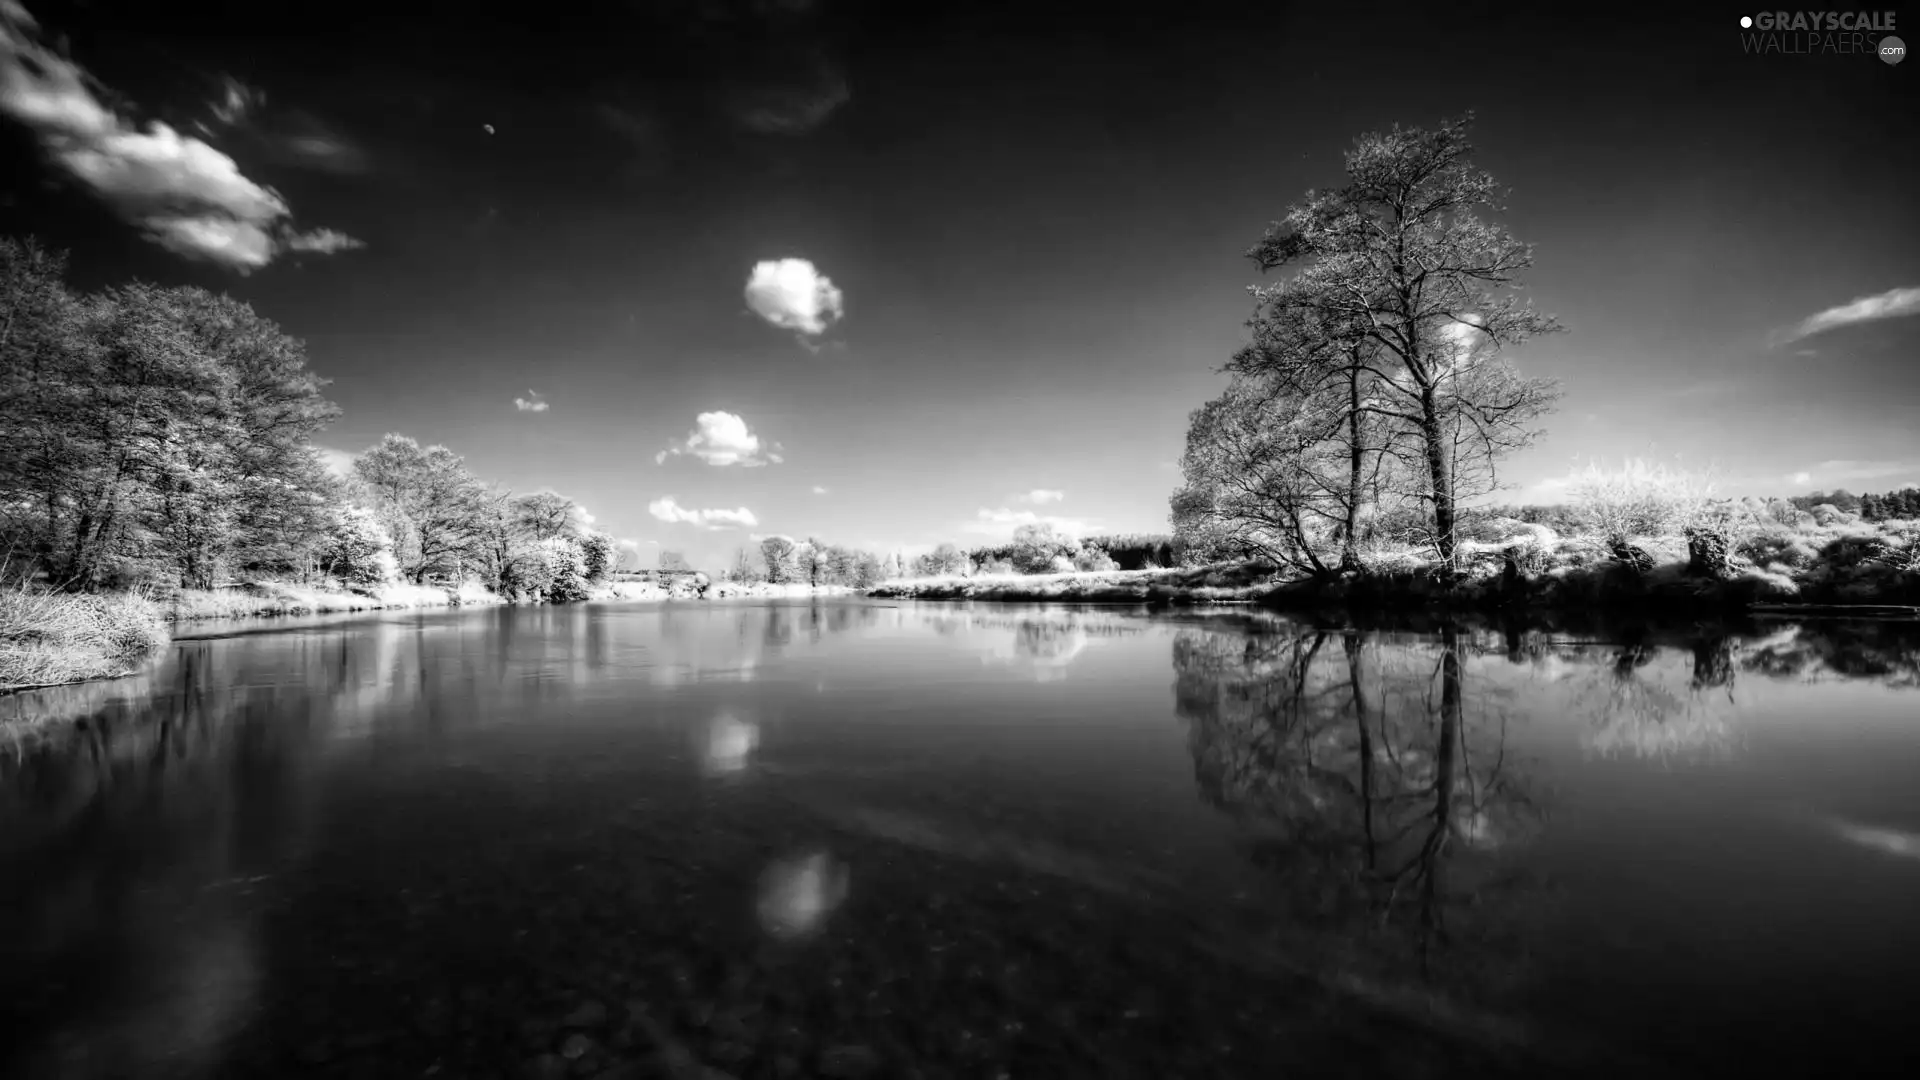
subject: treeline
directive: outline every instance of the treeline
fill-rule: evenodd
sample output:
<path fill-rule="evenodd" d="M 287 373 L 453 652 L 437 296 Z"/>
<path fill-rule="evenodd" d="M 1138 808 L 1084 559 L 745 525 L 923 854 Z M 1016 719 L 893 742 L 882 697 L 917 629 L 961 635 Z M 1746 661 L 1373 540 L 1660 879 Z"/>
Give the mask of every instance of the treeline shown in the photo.
<path fill-rule="evenodd" d="M 1764 498 L 1753 496 L 1707 500 L 1724 514 L 1731 513 L 1737 520 L 1751 524 L 1797 527 L 1900 520 L 1920 519 L 1920 487 L 1910 487 L 1886 493 L 1855 495 L 1842 489 L 1830 493 L 1818 491 L 1803 496 Z M 1585 508 L 1568 504 L 1487 506 L 1463 512 L 1462 523 L 1503 518 L 1544 525 L 1564 533 L 1577 533 L 1589 528 L 1591 513 Z"/>
<path fill-rule="evenodd" d="M 799 540 L 783 536 L 774 536 L 761 539 L 757 552 L 743 548 L 736 551 L 733 563 L 725 574 L 727 580 L 740 583 L 803 584 L 814 586 L 844 586 L 867 589 L 890 578 L 904 576 L 905 564 L 898 554 L 886 559 L 872 552 L 829 544 L 814 538 Z"/>
<path fill-rule="evenodd" d="M 978 573 L 1043 573 L 1154 569 L 1180 565 L 1187 552 L 1187 545 L 1168 534 L 1117 534 L 1092 536 L 1078 539 L 1058 535 L 1050 524 L 1041 523 L 1019 527 L 1009 544 L 976 547 L 964 553 L 936 551 L 927 557 L 933 574 Z"/>
<path fill-rule="evenodd" d="M 349 477 L 332 476 L 310 440 L 339 413 L 321 394 L 325 381 L 307 369 L 304 346 L 243 303 L 196 288 L 162 288 L 138 282 L 83 295 L 65 284 L 65 259 L 30 240 L 0 239 L 0 491 L 0 548 L 7 574 L 70 591 L 142 587 L 212 588 L 239 578 L 275 579 L 367 589 L 402 583 L 454 586 L 476 581 L 510 599 L 583 599 L 587 585 L 610 574 L 617 551 L 611 538 L 585 528 L 577 507 L 555 494 L 518 496 L 475 479 L 454 452 L 393 434 L 358 458 Z"/>

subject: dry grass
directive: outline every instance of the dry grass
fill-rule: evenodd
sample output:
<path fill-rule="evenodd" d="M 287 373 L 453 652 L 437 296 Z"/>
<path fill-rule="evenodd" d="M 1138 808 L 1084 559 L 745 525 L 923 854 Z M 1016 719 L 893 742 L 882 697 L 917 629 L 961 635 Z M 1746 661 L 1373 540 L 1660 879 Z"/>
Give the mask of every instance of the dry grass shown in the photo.
<path fill-rule="evenodd" d="M 23 585 L 0 592 L 0 691 L 119 676 L 138 668 L 145 656 L 166 643 L 169 637 L 159 608 L 142 594 L 69 594 L 41 592 Z"/>

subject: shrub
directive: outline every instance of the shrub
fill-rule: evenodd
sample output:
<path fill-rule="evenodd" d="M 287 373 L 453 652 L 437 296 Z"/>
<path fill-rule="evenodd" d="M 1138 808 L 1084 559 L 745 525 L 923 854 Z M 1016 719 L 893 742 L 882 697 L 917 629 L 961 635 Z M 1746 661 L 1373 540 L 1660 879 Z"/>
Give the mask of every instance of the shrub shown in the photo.
<path fill-rule="evenodd" d="M 1725 517 L 1720 502 L 1712 497 L 1713 485 L 1709 477 L 1633 458 L 1615 470 L 1608 470 L 1593 462 L 1574 474 L 1569 483 L 1575 515 L 1582 529 L 1615 539 L 1677 534 L 1688 528 L 1720 524 Z"/>
<path fill-rule="evenodd" d="M 1089 572 L 1107 572 L 1119 570 L 1117 562 L 1104 550 L 1097 548 L 1085 548 L 1072 562 L 1077 570 Z"/>

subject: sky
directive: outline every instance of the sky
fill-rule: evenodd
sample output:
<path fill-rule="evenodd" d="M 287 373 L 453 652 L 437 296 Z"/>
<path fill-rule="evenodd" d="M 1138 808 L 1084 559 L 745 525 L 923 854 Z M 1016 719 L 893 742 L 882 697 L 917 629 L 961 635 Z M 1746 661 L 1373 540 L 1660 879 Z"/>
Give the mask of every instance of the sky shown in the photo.
<path fill-rule="evenodd" d="M 454 448 L 483 479 L 572 496 L 614 535 L 712 564 L 764 534 L 807 536 L 885 551 L 1005 539 L 1019 523 L 1048 519 L 1068 532 L 1163 532 L 1190 411 L 1220 391 L 1261 275 L 1243 253 L 1309 189 L 1342 182 L 1342 155 L 1359 133 L 1476 111 L 1477 161 L 1512 190 L 1502 222 L 1536 249 L 1528 295 L 1568 328 L 1508 355 L 1523 373 L 1560 379 L 1565 395 L 1539 443 L 1505 463 L 1508 501 L 1553 501 L 1575 465 L 1643 458 L 1713 471 L 1729 494 L 1888 490 L 1920 479 L 1920 66 L 1859 54 L 1748 51 L 1734 4 L 1562 9 L 1560 5 L 835 3 L 830 0 L 666 0 L 466 9 L 453 21 L 406 2 L 292 17 L 276 6 L 0 0 L 0 230 L 70 251 L 73 283 L 87 289 L 136 278 L 227 291 L 302 340 L 344 415 L 318 440 L 341 459 L 395 431 Z M 1897 31 L 1920 40 L 1920 7 L 1892 10 Z"/>

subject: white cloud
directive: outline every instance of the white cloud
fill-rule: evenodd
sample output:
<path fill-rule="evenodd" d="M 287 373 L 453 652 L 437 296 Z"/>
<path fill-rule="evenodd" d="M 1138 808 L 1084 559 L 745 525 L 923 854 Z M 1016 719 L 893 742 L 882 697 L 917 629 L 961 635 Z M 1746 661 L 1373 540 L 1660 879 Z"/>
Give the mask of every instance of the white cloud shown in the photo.
<path fill-rule="evenodd" d="M 1841 327 L 1863 322 L 1920 314 L 1920 287 L 1892 289 L 1880 294 L 1857 298 L 1845 304 L 1826 309 L 1805 319 L 1786 335 L 1782 344 Z"/>
<path fill-rule="evenodd" d="M 668 495 L 649 503 L 647 508 L 650 515 L 663 522 L 690 524 L 702 529 L 713 531 L 758 525 L 758 521 L 751 511 L 744 507 L 736 509 L 687 509 L 679 506 L 674 496 Z"/>
<path fill-rule="evenodd" d="M 816 495 L 824 495 L 830 493 L 826 487 L 818 485 L 814 485 L 811 489 L 812 493 Z"/>
<path fill-rule="evenodd" d="M 820 335 L 843 315 L 843 293 L 807 259 L 790 258 L 774 261 L 762 261 L 755 265 L 745 288 L 745 298 L 751 310 L 772 325 L 807 335 Z"/>
<path fill-rule="evenodd" d="M 1812 473 L 1805 471 L 1800 471 L 1794 473 L 1787 477 L 1787 482 L 1794 484 L 1806 484 L 1811 482 L 1812 478 Z"/>
<path fill-rule="evenodd" d="M 541 399 L 537 393 L 529 390 L 529 398 L 515 398 L 514 403 L 518 411 L 529 412 L 546 412 L 549 408 L 549 403 Z"/>
<path fill-rule="evenodd" d="M 621 538 L 616 541 L 618 547 L 637 552 L 641 546 L 641 542 L 630 538 Z"/>
<path fill-rule="evenodd" d="M 353 463 L 357 455 L 351 452 L 325 447 L 315 447 L 326 470 L 335 476 L 344 478 L 351 474 Z"/>
<path fill-rule="evenodd" d="M 1023 494 L 1014 497 L 1016 501 L 1027 504 L 1040 505 L 1062 501 L 1065 497 L 1065 492 L 1055 489 L 1035 489 Z"/>
<path fill-rule="evenodd" d="M 306 253 L 331 254 L 366 247 L 364 242 L 333 229 L 320 228 L 303 233 L 291 233 L 285 237 L 284 246 L 287 251 Z"/>
<path fill-rule="evenodd" d="M 184 256 L 215 262 L 242 273 L 265 266 L 284 250 L 323 252 L 343 250 L 358 243 L 329 229 L 299 235 L 291 229 L 291 210 L 278 193 L 243 176 L 232 158 L 202 140 L 183 135 L 164 123 L 152 122 L 142 131 L 101 104 L 92 87 L 99 85 L 78 66 L 37 41 L 37 23 L 19 4 L 0 3 L 0 110 L 33 130 L 51 159 L 159 245 Z"/>
<path fill-rule="evenodd" d="M 777 443 L 770 449 L 763 449 L 762 440 L 750 431 L 742 417 L 722 410 L 698 414 L 696 429 L 688 435 L 683 445 L 662 451 L 655 456 L 656 464 L 663 463 L 669 456 L 691 455 L 713 466 L 740 465 L 744 467 L 756 467 L 783 462 Z"/>
<path fill-rule="evenodd" d="M 222 124 L 231 126 L 243 123 L 251 113 L 265 102 L 265 93 L 255 89 L 230 76 L 224 76 L 223 81 L 223 93 L 220 100 L 209 103 L 209 107 L 215 118 Z"/>
<path fill-rule="evenodd" d="M 1082 519 L 1041 515 L 1029 510 L 993 509 L 983 508 L 977 511 L 976 517 L 961 527 L 963 531 L 974 535 L 1008 536 L 1016 529 L 1024 525 L 1044 523 L 1052 526 L 1056 533 L 1073 537 L 1084 536 L 1095 530 L 1098 522 Z"/>

